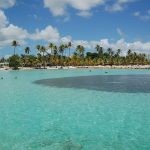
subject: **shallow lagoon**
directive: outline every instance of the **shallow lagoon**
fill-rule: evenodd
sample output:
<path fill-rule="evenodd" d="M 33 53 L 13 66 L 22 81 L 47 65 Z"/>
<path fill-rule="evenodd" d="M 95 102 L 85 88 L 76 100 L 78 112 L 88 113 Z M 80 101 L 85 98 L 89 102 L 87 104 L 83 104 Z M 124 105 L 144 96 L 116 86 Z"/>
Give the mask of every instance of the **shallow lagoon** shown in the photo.
<path fill-rule="evenodd" d="M 81 150 L 98 150 L 103 149 L 118 150 L 123 149 L 134 150 L 144 150 L 150 148 L 150 95 L 149 91 L 150 81 L 150 70 L 92 70 L 91 72 L 88 70 L 32 70 L 28 71 L 0 71 L 0 77 L 5 77 L 0 82 L 0 149 L 5 150 Z M 98 79 L 98 83 L 94 81 Z M 74 84 L 71 83 L 75 80 Z M 37 84 L 40 80 L 41 82 Z"/>

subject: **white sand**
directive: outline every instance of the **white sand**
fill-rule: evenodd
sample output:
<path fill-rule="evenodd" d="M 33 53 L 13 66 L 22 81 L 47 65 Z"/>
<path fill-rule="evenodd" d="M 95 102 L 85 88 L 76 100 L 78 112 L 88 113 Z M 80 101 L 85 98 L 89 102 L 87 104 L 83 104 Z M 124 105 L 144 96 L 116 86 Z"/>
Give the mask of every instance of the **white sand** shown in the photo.
<path fill-rule="evenodd" d="M 117 65 L 119 66 L 115 65 L 111 66 L 109 65 L 105 66 L 100 65 L 96 66 L 62 66 L 64 67 L 58 66 L 47 67 L 45 68 L 51 70 L 60 69 L 150 69 L 150 65 Z M 20 70 L 32 70 L 36 68 L 24 67 L 19 67 Z M 2 70 L 11 70 L 11 68 L 9 67 L 2 67 L 4 68 L 0 68 L 0 72 Z"/>
<path fill-rule="evenodd" d="M 97 66 L 79 66 L 76 68 L 83 68 L 98 69 L 150 69 L 150 65 L 117 65 L 119 66 L 115 65 L 111 66 L 109 65 L 105 66 L 99 65 Z"/>

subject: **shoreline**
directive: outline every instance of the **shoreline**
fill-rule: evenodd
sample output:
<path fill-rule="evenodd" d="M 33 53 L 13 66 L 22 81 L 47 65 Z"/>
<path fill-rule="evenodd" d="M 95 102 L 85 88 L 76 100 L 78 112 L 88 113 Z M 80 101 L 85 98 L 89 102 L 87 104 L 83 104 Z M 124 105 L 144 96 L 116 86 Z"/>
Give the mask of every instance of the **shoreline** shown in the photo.
<path fill-rule="evenodd" d="M 56 66 L 46 67 L 47 70 L 51 70 L 64 69 L 150 69 L 150 65 L 111 65 L 113 66 L 108 65 L 104 66 L 103 65 L 100 65 L 96 66 L 66 66 L 60 67 L 62 66 Z M 19 67 L 19 70 L 41 70 L 43 69 L 44 71 L 44 68 L 40 68 L 36 69 L 37 68 L 23 67 Z M 2 67 L 4 68 L 0 68 L 0 71 L 8 70 L 12 70 L 12 68 L 8 67 Z"/>

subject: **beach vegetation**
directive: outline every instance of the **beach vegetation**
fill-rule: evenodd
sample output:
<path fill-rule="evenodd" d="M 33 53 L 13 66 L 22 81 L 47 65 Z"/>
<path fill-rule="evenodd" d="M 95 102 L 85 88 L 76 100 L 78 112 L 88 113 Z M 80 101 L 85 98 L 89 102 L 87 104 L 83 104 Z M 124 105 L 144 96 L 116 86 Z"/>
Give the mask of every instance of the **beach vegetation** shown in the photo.
<path fill-rule="evenodd" d="M 14 55 L 7 59 L 2 58 L 1 62 L 9 62 L 9 66 L 14 68 L 15 69 L 16 69 L 21 66 L 24 67 L 37 67 L 42 68 L 40 67 L 46 68 L 46 66 L 93 66 L 104 65 L 102 66 L 110 65 L 108 66 L 117 65 L 148 65 L 150 64 L 150 60 L 146 54 L 144 53 L 138 53 L 129 49 L 126 54 L 124 54 L 122 49 L 113 50 L 112 48 L 105 49 L 100 45 L 96 45 L 95 49 L 93 50 L 87 50 L 84 46 L 80 45 L 75 46 L 70 42 L 64 44 L 57 45 L 53 43 L 50 43 L 46 46 L 41 45 L 37 45 L 35 48 L 37 51 L 37 53 L 33 55 L 33 53 L 31 56 L 31 48 L 29 47 L 25 47 L 23 51 L 24 51 L 24 54 L 18 55 L 16 55 L 16 51 L 15 50 L 17 46 L 19 46 L 18 42 L 14 40 L 11 44 L 14 48 Z"/>

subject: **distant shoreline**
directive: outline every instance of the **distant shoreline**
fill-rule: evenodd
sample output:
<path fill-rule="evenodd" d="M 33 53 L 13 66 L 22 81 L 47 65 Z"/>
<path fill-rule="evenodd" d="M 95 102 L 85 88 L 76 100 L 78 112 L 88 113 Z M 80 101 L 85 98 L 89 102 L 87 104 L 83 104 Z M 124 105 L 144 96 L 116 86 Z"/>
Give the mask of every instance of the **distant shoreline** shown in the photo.
<path fill-rule="evenodd" d="M 108 65 L 102 66 L 104 65 L 99 65 L 97 66 L 66 66 L 60 67 L 62 66 L 56 66 L 46 67 L 47 70 L 64 69 L 150 69 L 150 65 L 111 65 L 113 66 Z M 19 67 L 19 70 L 41 70 L 45 68 L 41 67 L 43 68 L 39 68 L 37 69 L 38 68 L 24 67 Z M 0 71 L 5 70 L 12 70 L 12 68 L 8 67 L 2 67 L 4 68 L 0 68 Z"/>

